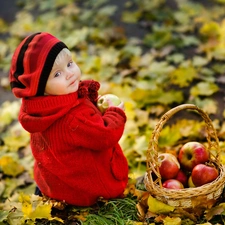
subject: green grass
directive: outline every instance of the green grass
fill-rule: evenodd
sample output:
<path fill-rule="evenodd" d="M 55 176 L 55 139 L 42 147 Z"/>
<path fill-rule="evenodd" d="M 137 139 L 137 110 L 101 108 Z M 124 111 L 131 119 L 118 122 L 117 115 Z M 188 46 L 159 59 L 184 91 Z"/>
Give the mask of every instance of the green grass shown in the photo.
<path fill-rule="evenodd" d="M 135 199 L 127 198 L 123 198 L 125 199 L 120 199 L 112 200 L 107 203 L 106 204 L 99 208 L 98 212 L 93 214 L 91 213 L 86 217 L 86 221 L 85 221 L 81 224 L 85 225 L 97 225 L 95 224 L 102 225 L 127 225 L 132 224 L 132 221 L 137 221 L 138 219 L 137 213 L 136 204 L 137 203 Z"/>

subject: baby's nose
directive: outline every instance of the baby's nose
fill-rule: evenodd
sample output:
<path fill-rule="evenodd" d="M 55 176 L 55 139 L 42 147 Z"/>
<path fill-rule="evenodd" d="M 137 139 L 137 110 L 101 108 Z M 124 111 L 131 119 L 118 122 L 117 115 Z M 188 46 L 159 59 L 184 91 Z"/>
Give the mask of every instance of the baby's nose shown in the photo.
<path fill-rule="evenodd" d="M 70 71 L 68 71 L 67 74 L 66 78 L 67 80 L 71 78 L 73 75 L 74 74 Z"/>

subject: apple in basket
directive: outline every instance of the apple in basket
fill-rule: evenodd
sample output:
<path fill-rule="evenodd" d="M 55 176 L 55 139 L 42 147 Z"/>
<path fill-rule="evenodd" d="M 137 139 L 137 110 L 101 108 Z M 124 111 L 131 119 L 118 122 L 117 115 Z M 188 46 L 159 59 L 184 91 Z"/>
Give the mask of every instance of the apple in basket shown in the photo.
<path fill-rule="evenodd" d="M 206 164 L 197 164 L 193 169 L 191 174 L 193 183 L 196 187 L 206 184 L 211 182 L 217 178 L 219 174 L 218 170 L 214 167 L 205 165 Z"/>
<path fill-rule="evenodd" d="M 167 180 L 162 184 L 164 188 L 173 189 L 184 189 L 184 188 L 183 184 L 179 181 L 175 179 L 169 179 Z"/>
<path fill-rule="evenodd" d="M 184 185 L 182 186 L 186 187 L 188 184 L 188 177 L 185 173 L 185 172 L 180 169 L 178 172 L 177 176 L 174 178 L 179 181 Z"/>
<path fill-rule="evenodd" d="M 176 177 L 180 169 L 180 165 L 177 159 L 173 154 L 169 153 L 162 153 L 158 155 L 159 169 L 160 174 L 162 178 L 163 179 L 165 180 L 170 179 Z"/>
<path fill-rule="evenodd" d="M 207 162 L 209 159 L 209 152 L 201 143 L 192 141 L 194 142 L 188 142 L 182 146 L 180 150 L 178 155 L 178 159 L 180 163 L 181 167 L 183 167 L 185 170 L 190 171 L 198 164 Z"/>
<path fill-rule="evenodd" d="M 193 188 L 196 187 L 193 183 L 191 174 L 188 179 L 188 186 L 189 188 Z"/>
<path fill-rule="evenodd" d="M 104 113 L 109 106 L 118 106 L 121 102 L 121 101 L 116 95 L 112 94 L 106 94 L 104 95 L 103 95 L 98 99 L 97 104 L 98 109 L 103 113 Z"/>

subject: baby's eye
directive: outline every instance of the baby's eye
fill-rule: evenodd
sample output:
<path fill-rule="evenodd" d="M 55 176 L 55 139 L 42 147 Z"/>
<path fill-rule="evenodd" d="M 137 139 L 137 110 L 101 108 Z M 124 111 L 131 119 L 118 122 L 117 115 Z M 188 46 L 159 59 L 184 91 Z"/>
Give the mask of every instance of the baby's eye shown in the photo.
<path fill-rule="evenodd" d="M 55 73 L 54 77 L 56 77 L 60 76 L 60 74 L 62 73 L 58 72 L 56 73 Z"/>
<path fill-rule="evenodd" d="M 67 67 L 70 67 L 73 63 L 73 61 L 70 61 L 67 65 Z"/>

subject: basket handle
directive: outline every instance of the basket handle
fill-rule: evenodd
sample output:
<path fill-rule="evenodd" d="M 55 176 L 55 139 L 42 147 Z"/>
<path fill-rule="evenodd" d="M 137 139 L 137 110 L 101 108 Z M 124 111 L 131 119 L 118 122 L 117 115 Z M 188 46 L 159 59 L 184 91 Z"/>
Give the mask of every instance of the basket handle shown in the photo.
<path fill-rule="evenodd" d="M 148 174 L 152 172 L 152 170 L 159 179 L 159 183 L 161 183 L 161 177 L 159 173 L 158 151 L 158 139 L 161 131 L 164 125 L 173 115 L 182 110 L 186 110 L 187 109 L 197 111 L 203 119 L 206 124 L 206 128 L 207 134 L 206 138 L 208 142 L 208 146 L 209 152 L 212 148 L 216 150 L 216 155 L 211 154 L 211 158 L 215 160 L 216 161 L 220 160 L 220 150 L 218 137 L 211 120 L 207 114 L 204 111 L 193 104 L 183 104 L 171 109 L 164 114 L 159 121 L 155 127 L 155 128 L 152 133 L 152 136 L 149 143 L 147 151 L 147 172 Z"/>

